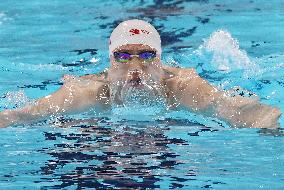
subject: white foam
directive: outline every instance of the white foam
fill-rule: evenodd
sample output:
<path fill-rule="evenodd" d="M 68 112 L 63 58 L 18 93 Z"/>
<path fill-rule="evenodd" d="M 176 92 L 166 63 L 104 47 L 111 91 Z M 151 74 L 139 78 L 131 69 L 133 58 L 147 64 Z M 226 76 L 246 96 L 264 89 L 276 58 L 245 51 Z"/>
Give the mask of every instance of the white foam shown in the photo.
<path fill-rule="evenodd" d="M 211 66 L 215 69 L 222 71 L 229 72 L 235 70 L 242 69 L 246 70 L 251 69 L 258 70 L 257 65 L 252 61 L 250 59 L 245 51 L 240 49 L 238 41 L 232 37 L 232 36 L 228 31 L 224 30 L 218 30 L 213 32 L 208 39 L 204 40 L 204 42 L 198 49 L 198 50 L 194 52 L 200 56 L 208 56 L 208 53 L 212 55 L 210 62 Z M 251 72 L 245 72 L 245 75 L 247 75 Z"/>

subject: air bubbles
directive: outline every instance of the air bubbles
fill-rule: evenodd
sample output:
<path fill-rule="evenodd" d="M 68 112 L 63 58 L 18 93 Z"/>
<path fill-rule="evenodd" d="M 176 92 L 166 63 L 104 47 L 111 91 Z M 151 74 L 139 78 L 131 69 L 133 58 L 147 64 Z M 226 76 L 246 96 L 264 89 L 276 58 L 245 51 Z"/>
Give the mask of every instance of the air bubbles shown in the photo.
<path fill-rule="evenodd" d="M 142 88 L 138 88 L 134 87 L 123 88 L 122 95 L 123 102 L 125 107 L 136 107 L 141 105 L 147 107 L 155 106 L 156 104 L 161 102 L 161 99 L 159 95 L 155 93 L 154 88 L 149 85 L 145 84 L 144 83 Z"/>
<path fill-rule="evenodd" d="M 154 89 L 155 87 L 145 84 L 142 85 L 144 86 L 140 88 L 138 87 L 134 87 L 128 86 L 124 88 L 123 89 L 121 93 L 122 105 L 113 105 L 112 111 L 114 115 L 116 115 L 120 117 L 129 119 L 142 120 L 154 118 L 159 117 L 159 113 L 160 113 L 166 110 L 165 100 L 163 96 Z"/>
<path fill-rule="evenodd" d="M 23 90 L 19 90 L 21 91 L 11 92 L 7 92 L 3 97 L 1 100 L 0 104 L 1 108 L 8 109 L 12 109 L 22 107 L 27 104 L 32 102 L 26 95 Z"/>

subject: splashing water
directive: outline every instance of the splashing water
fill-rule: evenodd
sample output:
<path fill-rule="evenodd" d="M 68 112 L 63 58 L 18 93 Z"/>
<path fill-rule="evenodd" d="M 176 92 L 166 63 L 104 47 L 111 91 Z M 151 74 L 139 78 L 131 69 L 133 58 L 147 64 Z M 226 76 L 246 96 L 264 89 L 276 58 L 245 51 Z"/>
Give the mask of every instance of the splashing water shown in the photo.
<path fill-rule="evenodd" d="M 210 67 L 215 70 L 226 72 L 229 72 L 237 70 L 244 70 L 244 77 L 247 77 L 252 73 L 248 71 L 254 70 L 254 73 L 258 73 L 255 71 L 259 70 L 258 66 L 250 59 L 245 51 L 240 49 L 238 41 L 232 37 L 232 35 L 227 31 L 223 30 L 219 30 L 212 33 L 208 39 L 204 40 L 204 43 L 193 53 L 199 56 L 203 60 L 205 59 L 207 63 L 210 63 L 209 70 L 211 70 Z"/>
<path fill-rule="evenodd" d="M 156 99 L 154 91 L 150 85 L 144 84 L 143 88 L 129 87 L 124 87 L 122 91 L 122 97 L 124 104 L 125 107 L 135 107 L 139 105 L 152 106 L 156 102 L 152 100 L 155 99 Z"/>
<path fill-rule="evenodd" d="M 10 109 L 22 107 L 28 104 L 32 103 L 32 102 L 26 95 L 23 90 L 19 90 L 21 91 L 13 92 L 7 92 L 3 97 L 3 99 L 1 99 L 0 106 L 2 108 L 6 109 Z"/>
<path fill-rule="evenodd" d="M 122 92 L 123 105 L 119 106 L 115 105 L 113 106 L 112 111 L 113 115 L 123 119 L 136 120 L 142 121 L 156 119 L 159 117 L 159 113 L 161 113 L 166 110 L 165 107 L 165 101 L 163 97 L 159 94 L 155 94 L 152 88 L 152 87 L 149 86 L 145 84 L 143 88 L 128 87 L 127 90 L 123 91 Z"/>

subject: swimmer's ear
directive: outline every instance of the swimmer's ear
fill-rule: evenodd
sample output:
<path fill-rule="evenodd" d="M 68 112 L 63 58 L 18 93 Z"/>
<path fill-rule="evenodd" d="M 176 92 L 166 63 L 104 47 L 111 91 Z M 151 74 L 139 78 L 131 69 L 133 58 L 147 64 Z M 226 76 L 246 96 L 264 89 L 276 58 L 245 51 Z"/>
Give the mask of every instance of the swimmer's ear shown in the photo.
<path fill-rule="evenodd" d="M 177 75 L 174 71 L 170 71 L 170 70 L 164 68 L 163 70 L 164 72 L 164 78 L 163 76 L 164 80 L 168 80 L 173 78 L 177 76 Z"/>
<path fill-rule="evenodd" d="M 80 77 L 80 79 L 89 80 L 102 82 L 106 83 L 107 81 L 108 73 L 107 71 L 103 71 L 103 72 L 96 74 L 88 74 Z"/>

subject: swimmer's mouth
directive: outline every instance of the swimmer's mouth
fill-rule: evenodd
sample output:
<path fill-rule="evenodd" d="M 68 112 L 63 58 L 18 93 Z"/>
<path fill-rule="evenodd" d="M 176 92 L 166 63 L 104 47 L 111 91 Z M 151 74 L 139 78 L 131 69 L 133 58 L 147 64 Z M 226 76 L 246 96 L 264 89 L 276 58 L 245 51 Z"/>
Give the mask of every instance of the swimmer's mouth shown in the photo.
<path fill-rule="evenodd" d="M 143 85 L 141 78 L 138 78 L 134 79 L 130 79 L 128 82 L 131 86 L 136 87 L 142 87 Z"/>

